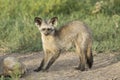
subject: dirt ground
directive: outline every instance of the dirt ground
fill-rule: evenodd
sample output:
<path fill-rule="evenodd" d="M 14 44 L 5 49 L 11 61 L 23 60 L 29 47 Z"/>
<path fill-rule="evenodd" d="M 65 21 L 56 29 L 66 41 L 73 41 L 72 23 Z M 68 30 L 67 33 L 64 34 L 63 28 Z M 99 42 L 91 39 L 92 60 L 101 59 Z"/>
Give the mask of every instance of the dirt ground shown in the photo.
<path fill-rule="evenodd" d="M 92 69 L 88 69 L 88 70 L 82 72 L 74 69 L 79 64 L 79 60 L 77 56 L 72 52 L 66 52 L 62 54 L 61 55 L 57 60 L 51 67 L 48 72 L 34 72 L 33 70 L 39 66 L 41 59 L 42 61 L 43 56 L 43 52 L 34 52 L 36 53 L 22 54 L 0 54 L 0 58 L 2 58 L 8 56 L 12 56 L 17 57 L 26 65 L 28 70 L 27 74 L 20 79 L 21 80 L 120 80 L 120 62 L 117 58 L 120 53 L 103 53 L 95 54 L 94 57 L 94 63 Z"/>

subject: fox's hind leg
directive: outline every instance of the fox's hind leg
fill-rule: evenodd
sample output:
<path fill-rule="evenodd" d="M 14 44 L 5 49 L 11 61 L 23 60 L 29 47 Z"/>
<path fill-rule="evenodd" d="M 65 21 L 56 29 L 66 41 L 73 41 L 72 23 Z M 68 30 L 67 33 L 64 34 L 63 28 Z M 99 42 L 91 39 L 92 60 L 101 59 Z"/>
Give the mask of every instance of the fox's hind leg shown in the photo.
<path fill-rule="evenodd" d="M 89 68 L 92 68 L 93 62 L 93 57 L 92 50 L 92 46 L 93 45 L 89 44 L 87 50 L 86 58 L 87 60 L 87 64 Z"/>
<path fill-rule="evenodd" d="M 75 46 L 76 44 L 76 52 L 79 57 L 80 61 L 79 66 L 75 69 L 83 71 L 85 70 L 85 66 L 86 62 L 85 53 L 84 49 L 82 49 L 80 45 L 78 45 L 80 44 L 76 42 Z"/>
<path fill-rule="evenodd" d="M 85 70 L 85 67 L 86 61 L 84 52 L 81 48 L 81 51 L 78 53 L 80 61 L 78 68 L 75 68 L 80 70 L 83 71 Z"/>

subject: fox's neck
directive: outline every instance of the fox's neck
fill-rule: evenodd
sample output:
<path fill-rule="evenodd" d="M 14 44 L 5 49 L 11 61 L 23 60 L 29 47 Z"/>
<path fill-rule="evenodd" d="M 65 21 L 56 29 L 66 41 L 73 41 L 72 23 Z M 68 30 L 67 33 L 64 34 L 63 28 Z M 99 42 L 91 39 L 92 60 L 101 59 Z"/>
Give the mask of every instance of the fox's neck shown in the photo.
<path fill-rule="evenodd" d="M 58 43 L 61 39 L 60 40 L 59 35 L 57 29 L 54 33 L 55 34 L 49 35 L 47 35 L 47 36 L 43 34 L 41 34 L 42 42 L 45 43 L 50 43 L 57 42 Z"/>

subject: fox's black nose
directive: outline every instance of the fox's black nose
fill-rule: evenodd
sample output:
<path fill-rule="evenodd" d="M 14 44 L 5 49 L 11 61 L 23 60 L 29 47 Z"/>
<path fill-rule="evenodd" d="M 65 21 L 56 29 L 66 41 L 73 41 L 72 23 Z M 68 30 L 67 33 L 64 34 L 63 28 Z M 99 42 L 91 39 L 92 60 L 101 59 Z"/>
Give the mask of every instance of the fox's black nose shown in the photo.
<path fill-rule="evenodd" d="M 48 33 L 44 33 L 45 36 L 48 36 L 50 34 Z"/>

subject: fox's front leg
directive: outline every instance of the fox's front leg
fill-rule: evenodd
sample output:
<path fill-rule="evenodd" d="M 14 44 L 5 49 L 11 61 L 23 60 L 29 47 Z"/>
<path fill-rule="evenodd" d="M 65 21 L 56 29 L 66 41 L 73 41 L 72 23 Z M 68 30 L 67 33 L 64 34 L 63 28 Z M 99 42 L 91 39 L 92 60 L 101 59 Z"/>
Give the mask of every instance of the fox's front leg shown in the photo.
<path fill-rule="evenodd" d="M 56 50 L 58 51 L 54 51 L 53 53 L 49 52 L 46 52 L 42 61 L 39 67 L 33 71 L 37 72 L 42 71 L 40 70 L 44 71 L 48 70 L 50 67 L 55 61 L 59 56 L 60 54 L 60 50 Z"/>
<path fill-rule="evenodd" d="M 44 60 L 44 64 L 42 68 L 42 71 L 45 71 L 49 69 L 50 67 L 60 55 L 60 50 L 54 50 L 53 52 L 47 53 L 45 59 Z"/>
<path fill-rule="evenodd" d="M 48 70 L 50 67 L 56 60 L 60 55 L 61 51 L 59 50 L 55 50 L 57 51 L 53 52 L 51 56 L 47 62 L 47 65 L 44 66 L 44 70 Z"/>
<path fill-rule="evenodd" d="M 40 66 L 36 69 L 33 71 L 37 72 L 41 71 L 43 66 L 44 66 L 44 58 L 41 62 Z"/>
<path fill-rule="evenodd" d="M 42 68 L 48 63 L 46 62 L 50 59 L 48 59 L 50 56 L 48 51 L 45 51 L 44 53 L 44 57 L 41 62 L 39 67 L 33 71 L 38 72 L 44 69 Z"/>

